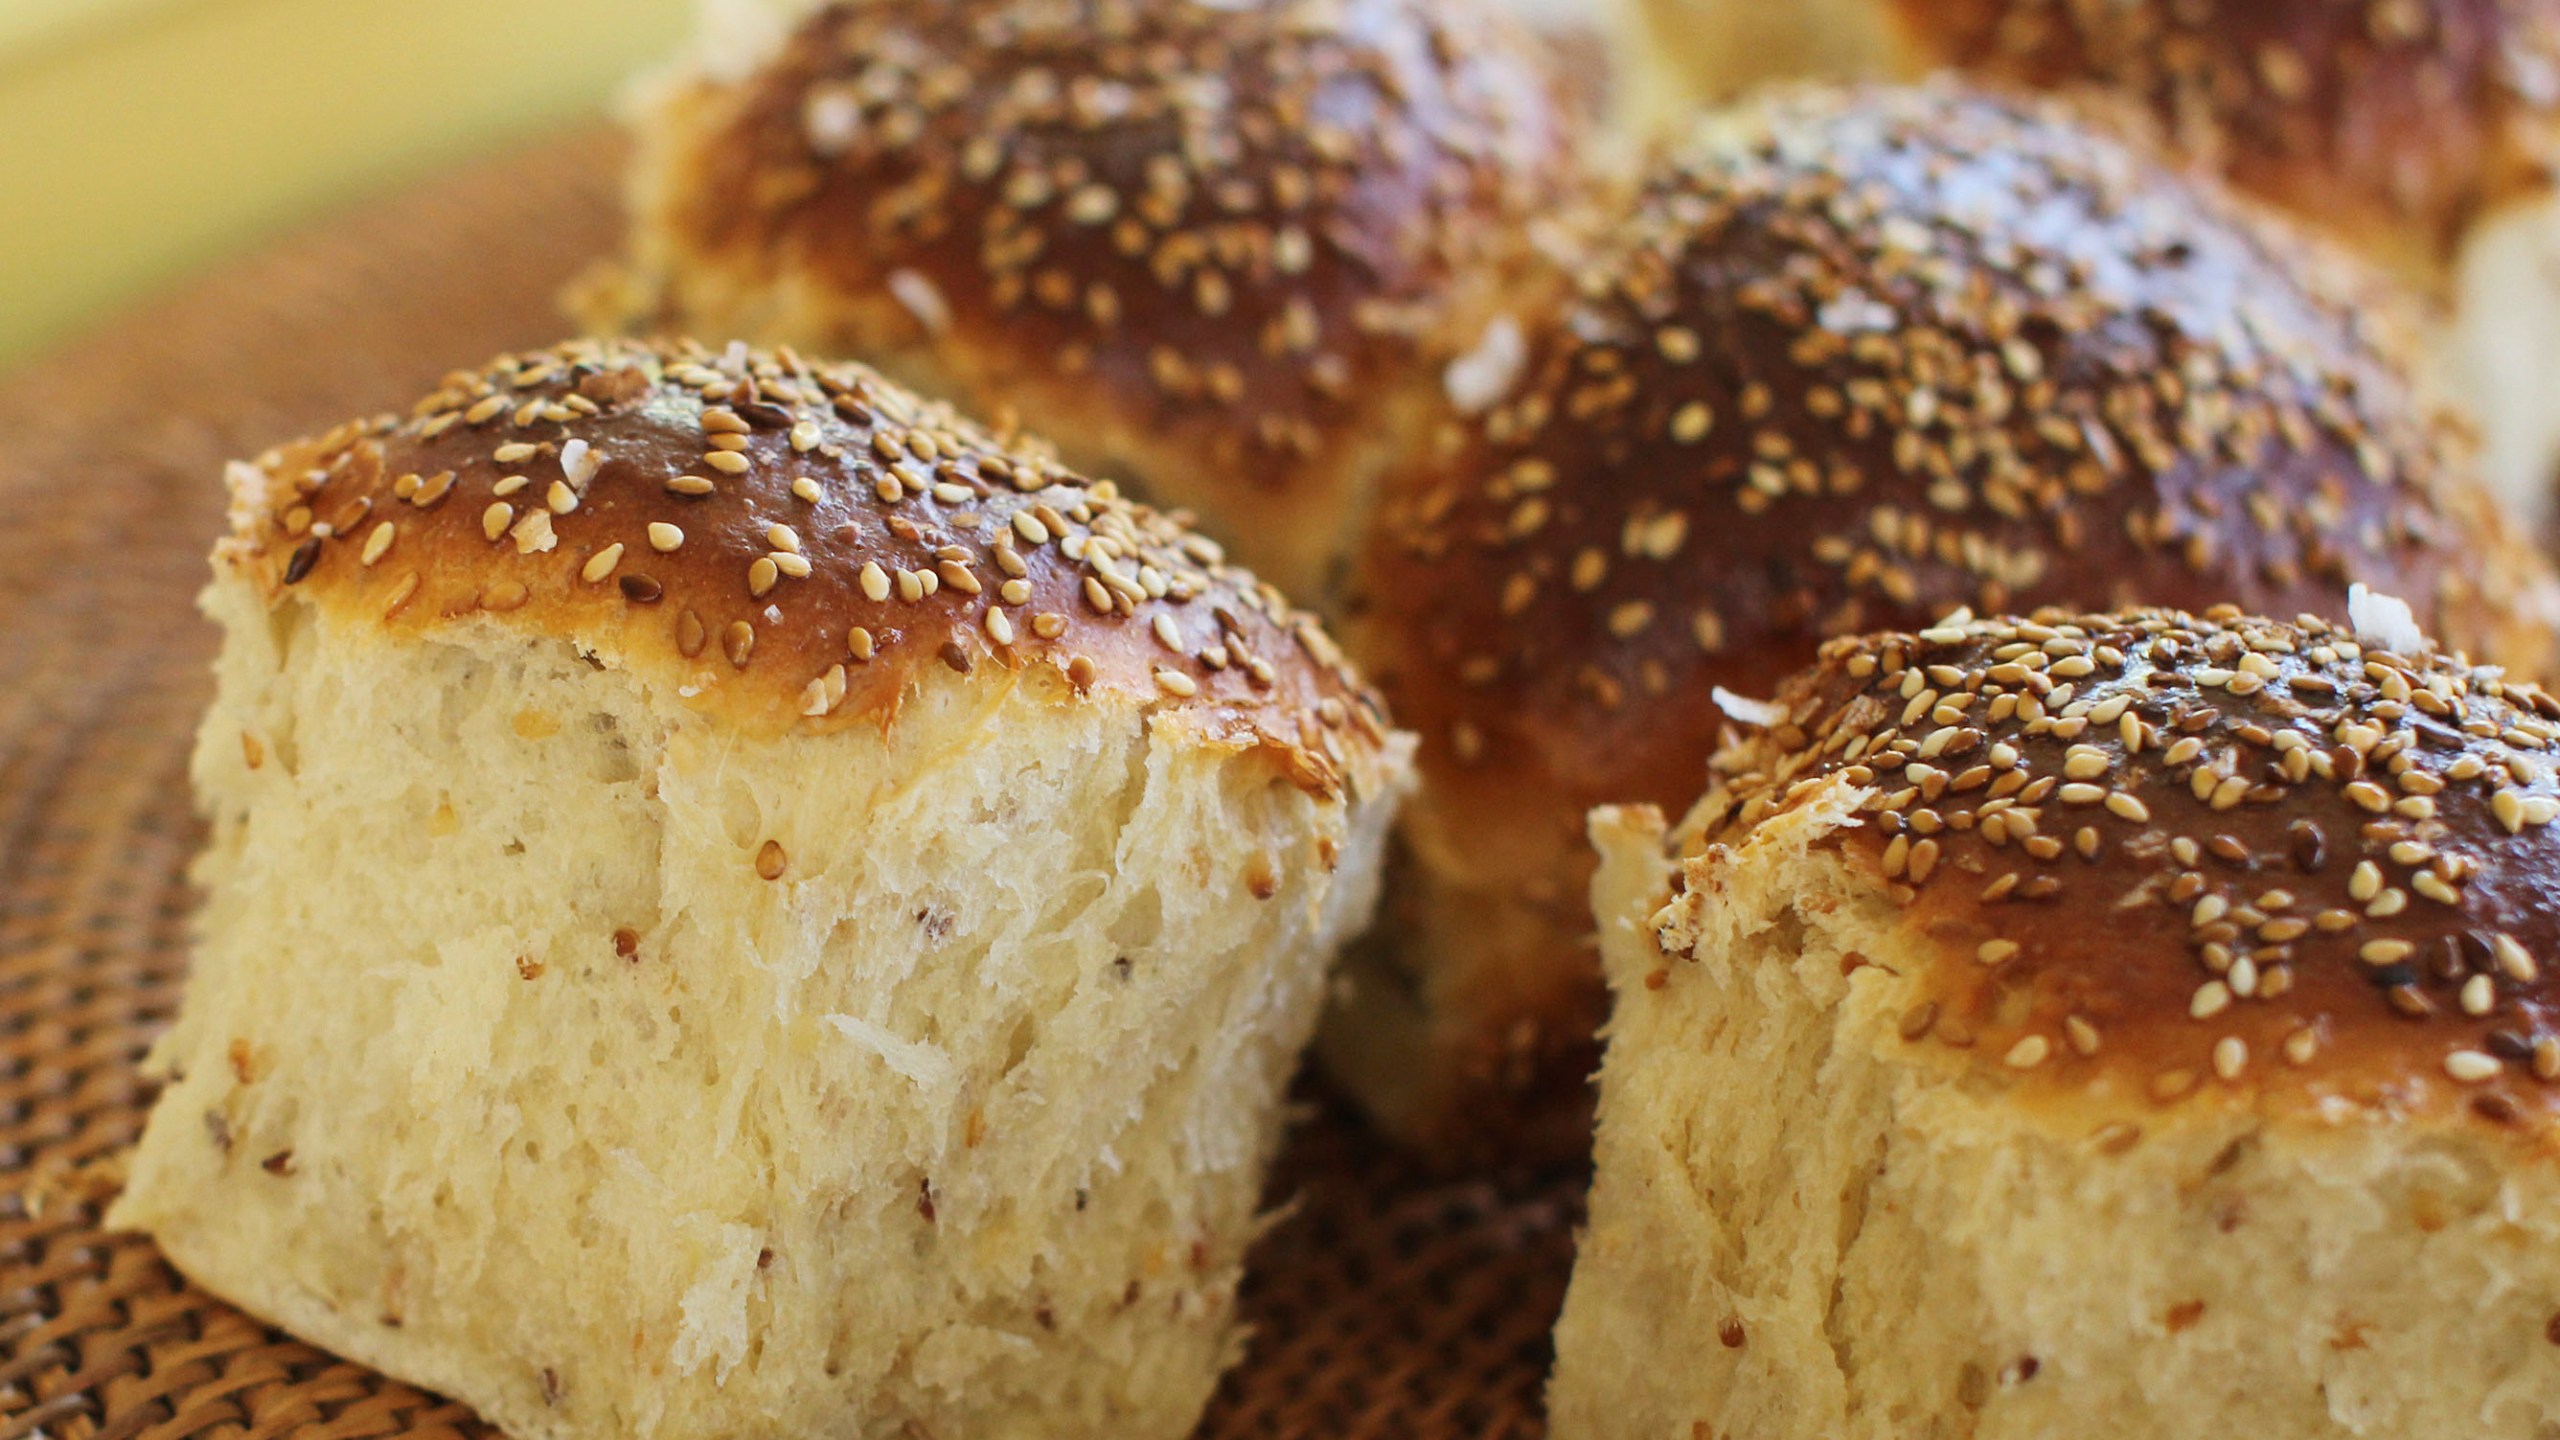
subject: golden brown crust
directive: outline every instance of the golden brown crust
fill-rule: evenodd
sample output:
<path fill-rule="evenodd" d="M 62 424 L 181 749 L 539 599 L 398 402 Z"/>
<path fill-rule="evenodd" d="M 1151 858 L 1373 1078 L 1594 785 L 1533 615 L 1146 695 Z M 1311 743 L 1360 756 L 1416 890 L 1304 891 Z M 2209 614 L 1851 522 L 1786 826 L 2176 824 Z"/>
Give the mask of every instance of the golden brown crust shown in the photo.
<path fill-rule="evenodd" d="M 2426 622 L 2462 645 L 2491 649 L 2518 600 L 2483 554 L 2505 551 L 2462 468 L 2456 435 L 2418 398 L 2358 276 L 2043 104 L 1935 88 L 1793 93 L 1708 128 L 1657 175 L 1569 304 L 1536 329 L 1527 383 L 1393 494 L 1366 579 L 1381 674 L 1441 775 L 1546 773 L 1577 802 L 1683 803 L 1720 722 L 1709 686 L 1756 694 L 1805 661 L 1822 636 L 1924 622 L 1952 608 L 2130 600 L 2340 615 L 2351 579 L 2415 599 Z"/>
<path fill-rule="evenodd" d="M 1757 696 L 1808 660 L 1825 636 L 1924 624 L 1954 608 L 2145 602 L 2340 616 L 2353 579 L 2419 600 L 2422 620 L 2458 642 L 2538 666 L 2551 638 L 2533 619 L 2549 574 L 2507 536 L 2463 466 L 2456 435 L 2416 396 L 2363 277 L 2048 103 L 1936 88 L 1789 92 L 1707 124 L 1655 174 L 1560 310 L 1533 325 L 1523 388 L 1478 419 L 1452 422 L 1444 452 L 1391 489 L 1362 580 L 1354 648 L 1423 744 L 1424 790 L 1405 827 L 1457 907 L 1497 894 L 1546 916 L 1548 954 L 1596 998 L 1576 877 L 1588 873 L 1581 818 L 1600 803 L 1688 804 L 1725 721 L 1714 687 Z M 1555 1064 L 1579 1065 L 1570 1015 L 1559 1008 Z"/>
<path fill-rule="evenodd" d="M 1502 17 L 1450 0 L 1131 5 L 1120 0 L 889 0 L 826 6 L 800 25 L 781 54 L 740 85 L 698 84 L 671 98 L 662 123 L 679 134 L 650 215 L 676 323 L 700 323 L 698 297 L 751 295 L 769 311 L 776 288 L 842 296 L 828 340 L 858 354 L 918 350 L 984 407 L 1012 405 L 1082 461 L 1153 459 L 1093 451 L 1176 438 L 1202 473 L 1167 478 L 1261 492 L 1328 484 L 1341 447 L 1361 444 L 1381 392 L 1436 376 L 1416 361 L 1472 342 L 1506 270 L 1527 254 L 1526 231 L 1569 184 L 1574 118 L 1524 35 Z"/>
<path fill-rule="evenodd" d="M 1982 0 L 1893 0 L 1898 30 L 1920 59 L 2043 87 L 2092 85 L 2148 105 L 2184 149 L 2231 176 L 2235 182 L 2425 269 L 2442 263 L 2468 223 L 2490 205 L 2546 186 L 2560 133 L 2560 5 L 2546 0 Z"/>
<path fill-rule="evenodd" d="M 2560 699 L 2432 648 L 2409 654 L 2315 619 L 2276 623 L 2224 609 L 2205 617 L 2155 610 L 1946 623 L 1924 631 L 1836 641 L 1779 693 L 1770 727 L 1717 759 L 1729 778 L 1692 819 L 1686 844 L 1694 855 L 1845 785 L 1862 792 L 1858 823 L 1831 836 L 1902 904 L 1923 965 L 1901 1034 L 2078 1092 L 2171 1104 L 2206 1086 L 2399 1112 L 2448 1100 L 2500 1125 L 2560 1116 L 2560 1009 L 2542 969 L 2560 959 L 2560 911 L 2549 898 L 2560 869 L 2560 781 L 2554 771 Z"/>
<path fill-rule="evenodd" d="M 1179 525 L 1059 468 L 1031 445 L 1010 444 L 855 365 L 812 365 L 789 353 L 583 340 L 452 374 L 406 416 L 351 423 L 233 469 L 233 531 L 216 556 L 276 600 L 289 593 L 404 633 L 480 618 L 558 637 L 673 686 L 705 713 L 761 731 L 881 720 L 928 668 L 1003 683 L 1032 666 L 1054 669 L 1079 696 L 1114 695 L 1184 715 L 1237 744 L 1274 749 L 1310 789 L 1371 780 L 1384 714 L 1315 623 Z"/>

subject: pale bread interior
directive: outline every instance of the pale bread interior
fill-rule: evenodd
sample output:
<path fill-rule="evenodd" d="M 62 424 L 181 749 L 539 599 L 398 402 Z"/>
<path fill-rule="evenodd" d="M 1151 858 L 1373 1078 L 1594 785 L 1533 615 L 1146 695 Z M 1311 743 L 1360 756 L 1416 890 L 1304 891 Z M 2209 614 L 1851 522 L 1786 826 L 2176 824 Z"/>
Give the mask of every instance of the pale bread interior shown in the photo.
<path fill-rule="evenodd" d="M 706 720 L 678 695 L 554 640 L 486 621 L 386 639 L 370 618 L 261 599 L 228 579 L 207 600 L 229 634 L 193 771 L 213 826 L 196 967 L 181 1019 L 154 1054 L 172 1084 L 140 1145 L 115 1223 L 149 1231 L 192 1279 L 320 1345 L 468 1402 L 520 1440 L 615 1436 L 1181 1436 L 1240 1343 L 1230 1307 L 1291 1070 L 1314 1022 L 1327 959 L 1368 917 L 1389 803 L 1322 800 L 1190 717 L 1072 694 L 1043 666 L 1000 683 L 921 665 L 903 712 L 885 725 L 759 740 Z"/>
<path fill-rule="evenodd" d="M 2135 1097 L 2034 1095 L 1960 1053 L 1905 1044 L 1896 1029 L 1925 966 L 1970 960 L 1926 953 L 1876 879 L 1822 845 L 1855 791 L 1780 815 L 1712 862 L 1673 909 L 1660 818 L 1647 812 L 1597 811 L 1593 831 L 1605 858 L 1594 896 L 1615 1006 L 1604 1070 L 1591 1215 L 1560 1329 L 1550 1408 L 1558 1440 L 1847 1440 L 2261 1437 L 2542 1437 L 2560 1432 L 2560 1192 L 2549 1163 L 2482 1123 L 2427 1127 L 2272 1114 L 2209 1092 L 2163 1110 Z M 1696 956 L 1665 953 L 1657 918 Z"/>

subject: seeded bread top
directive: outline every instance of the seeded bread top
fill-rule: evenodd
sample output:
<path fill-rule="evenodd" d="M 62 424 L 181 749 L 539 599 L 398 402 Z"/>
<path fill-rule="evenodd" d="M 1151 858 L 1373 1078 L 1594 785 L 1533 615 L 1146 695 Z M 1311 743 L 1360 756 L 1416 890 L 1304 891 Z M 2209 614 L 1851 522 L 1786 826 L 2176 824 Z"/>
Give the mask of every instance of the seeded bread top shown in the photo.
<path fill-rule="evenodd" d="M 1766 727 L 1718 758 L 1727 781 L 1693 817 L 1682 844 L 1694 856 L 1739 843 L 1754 825 L 1853 788 L 1860 798 L 1833 842 L 1886 886 L 1926 966 L 1902 1038 L 2138 1105 L 2176 1103 L 2202 1088 L 2240 1095 L 2281 1092 L 2390 1111 L 2444 1099 L 2505 1125 L 2560 1113 L 2560 1022 L 2546 968 L 2560 964 L 2560 829 L 2560 700 L 2418 642 L 2323 623 L 2135 610 L 1946 623 L 1920 632 L 1835 641 L 1771 703 Z M 1713 884 L 1710 862 L 1687 871 L 1684 894 L 1656 919 L 1673 954 L 1695 946 L 1696 895 Z"/>
<path fill-rule="evenodd" d="M 408 634 L 478 616 L 566 638 L 599 657 L 668 680 L 700 710 L 762 731 L 880 721 L 926 669 L 1006 684 L 1031 666 L 1052 669 L 1080 702 L 1108 696 L 1186 713 L 1240 742 L 1277 751 L 1302 785 L 1328 791 L 1376 763 L 1385 716 L 1318 625 L 1179 524 L 1058 467 L 1036 443 L 996 436 L 856 365 L 823 365 L 742 347 L 579 341 L 453 374 L 405 416 L 354 422 L 232 468 L 233 526 L 215 560 L 278 599 L 288 592 Z"/>
<path fill-rule="evenodd" d="M 1484 792 L 1503 817 L 1540 808 L 1522 797 L 1550 789 L 1557 844 L 1575 844 L 1582 810 L 1600 802 L 1689 803 L 1723 720 L 1712 688 L 1762 695 L 1832 635 L 1920 626 L 1949 611 L 2158 604 L 2342 617 L 2352 581 L 2406 596 L 2447 640 L 2535 673 L 2546 659 L 2548 568 L 2503 531 L 2453 426 L 2415 389 L 2390 308 L 2366 273 L 2055 103 L 1941 86 L 1788 91 L 1707 120 L 1661 162 L 1562 305 L 1532 326 L 1524 383 L 1484 415 L 1452 418 L 1445 449 L 1395 486 L 1362 584 L 1372 601 L 1362 657 L 1424 747 L 1427 774 Z"/>
<path fill-rule="evenodd" d="M 1919 0 L 1896 0 L 1898 25 L 1925 61 L 2043 87 L 2091 86 L 2148 107 L 2180 146 L 2241 184 L 2422 269 L 2447 260 L 2464 227 L 2501 201 L 2545 189 L 2560 148 L 2560 5 L 2546 0 Z"/>
<path fill-rule="evenodd" d="M 1468 279 L 1525 251 L 1525 233 L 1573 187 L 1577 118 L 1526 33 L 1497 9 L 1471 0 L 1173 0 L 877 0 L 824 5 L 802 21 L 778 55 L 741 80 L 702 80 L 673 101 L 689 132 L 659 240 L 685 263 L 765 277 L 790 268 L 848 292 L 894 294 L 918 320 L 929 346 L 980 356 L 957 370 L 1072 378 L 1094 406 L 1131 424 L 1242 441 L 1234 483 L 1284 488 L 1370 414 L 1365 400 L 1428 354 L 1475 338 L 1444 333 Z"/>

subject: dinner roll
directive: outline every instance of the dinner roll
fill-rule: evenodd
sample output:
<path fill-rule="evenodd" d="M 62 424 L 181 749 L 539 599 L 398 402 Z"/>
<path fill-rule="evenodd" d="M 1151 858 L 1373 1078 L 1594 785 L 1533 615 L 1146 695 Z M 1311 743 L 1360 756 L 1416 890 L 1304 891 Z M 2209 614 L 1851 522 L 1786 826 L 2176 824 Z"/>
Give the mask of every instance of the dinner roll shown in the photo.
<path fill-rule="evenodd" d="M 630 261 L 620 284 L 593 285 L 582 310 L 591 324 L 738 333 L 856 356 L 983 413 L 1016 413 L 1089 470 L 1127 472 L 1153 499 L 1196 511 L 1204 527 L 1293 594 L 1318 599 L 1365 512 L 1377 470 L 1407 441 L 1417 404 L 1442 386 L 1441 362 L 1472 349 L 1506 303 L 1536 227 L 1568 194 L 1575 118 L 1514 20 L 1470 0 L 876 0 L 819 7 L 764 64 L 736 77 L 704 72 L 668 87 L 641 125 Z"/>
<path fill-rule="evenodd" d="M 1587 943 L 1585 810 L 1603 802 L 1688 803 L 1727 715 L 1716 689 L 1759 697 L 1831 635 L 1926 623 L 1953 608 L 2141 601 L 2339 616 L 2357 579 L 2413 597 L 2426 622 L 2463 645 L 2538 660 L 2550 642 L 2550 577 L 2490 511 L 2448 427 L 2412 392 L 2382 306 L 2343 264 L 2047 104 L 1937 88 L 1787 92 L 1705 122 L 1654 175 L 1564 304 L 1530 324 L 1525 382 L 1481 416 L 1447 416 L 1434 460 L 1397 479 L 1366 565 L 1353 645 L 1422 743 L 1425 788 L 1401 826 L 1409 881 L 1390 890 L 1399 940 L 1364 952 L 1320 1049 L 1393 1129 L 1442 1145 L 1560 1133 L 1522 1114 L 1583 1099 L 1603 997 Z"/>
<path fill-rule="evenodd" d="M 2133 5 L 2093 0 L 1892 0 L 1918 64 L 1963 66 L 2030 85 L 2091 85 L 2150 107 L 2182 150 L 2231 176 L 2236 183 L 2338 231 L 2450 302 L 2437 362 L 2474 405 L 2483 428 L 2485 473 L 2520 507 L 2545 512 L 2560 446 L 2560 203 L 2550 183 L 2560 152 L 2560 0 L 2155 0 Z"/>
<path fill-rule="evenodd" d="M 2011 83 L 2097 92 L 2151 113 L 2182 153 L 2349 240 L 2450 303 L 2436 361 L 2478 411 L 2486 442 L 2485 471 L 2501 491 L 2526 508 L 2544 508 L 2560 446 L 2560 205 L 2550 181 L 2560 157 L 2560 0 L 1836 0 L 1780 7 L 1730 0 L 1634 0 L 1628 52 L 1655 121 L 1744 80 L 1784 73 L 1918 72 L 1952 66 Z"/>
<path fill-rule="evenodd" d="M 2331 226 L 2416 274 L 2441 266 L 2469 226 L 2507 202 L 2545 192 L 2560 141 L 2560 4 L 2547 0 L 2013 0 L 1885 0 L 1887 23 L 1918 67 L 1952 66 L 2039 87 L 2087 85 L 2138 100 L 2157 116 L 2182 152 L 2205 160 L 2240 185 Z"/>
<path fill-rule="evenodd" d="M 2560 1173 L 2550 1164 L 2560 1047 L 2545 966 L 2560 960 L 2557 701 L 2540 689 L 2427 647 L 2404 608 L 2357 627 L 2159 611 L 1972 621 L 1827 645 L 1815 670 L 1789 683 L 1665 854 L 1659 814 L 1603 809 L 1592 828 L 1607 857 L 1594 893 L 1615 1007 L 1602 1088 L 1593 1211 L 1560 1327 L 1551 1407 L 1557 1437 L 1954 1437 L 2544 1437 L 2560 1427 Z"/>
<path fill-rule="evenodd" d="M 584 341 L 454 374 L 405 416 L 349 424 L 232 471 L 233 517 L 205 603 L 226 634 L 193 774 L 212 827 L 195 969 L 177 1025 L 153 1054 L 166 1081 L 112 1222 L 150 1233 L 190 1279 L 314 1343 L 469 1403 L 518 1440 L 648 1437 L 1183 1436 L 1240 1344 L 1231 1304 L 1289 1074 L 1316 1016 L 1327 958 L 1365 920 L 1406 748 L 1320 631 L 1198 537 L 853 366 L 815 367 L 787 354 Z"/>

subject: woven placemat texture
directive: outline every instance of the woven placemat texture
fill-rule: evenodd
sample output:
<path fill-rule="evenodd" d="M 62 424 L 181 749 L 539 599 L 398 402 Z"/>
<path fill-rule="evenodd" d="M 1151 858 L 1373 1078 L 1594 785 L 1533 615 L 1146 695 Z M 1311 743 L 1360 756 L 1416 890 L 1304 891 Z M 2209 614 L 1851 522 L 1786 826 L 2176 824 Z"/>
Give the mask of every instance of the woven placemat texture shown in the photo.
<path fill-rule="evenodd" d="M 189 896 L 183 870 L 197 838 L 184 780 L 190 729 L 207 693 L 212 633 L 191 606 L 220 517 L 220 462 L 423 392 L 443 371 L 559 336 L 551 295 L 615 230 L 616 141 L 586 134 L 488 163 L 330 223 L 244 261 L 0 381 L 0 1438 L 487 1436 L 468 1411 L 292 1341 L 185 1284 L 144 1240 L 103 1234 L 96 1223 L 115 1155 L 134 1137 L 150 1097 L 135 1065 L 180 994 Z M 1576 1178 L 1450 1182 L 1414 1173 L 1319 1103 L 1273 1183 L 1291 1215 L 1259 1249 L 1245 1303 L 1256 1338 L 1203 1428 L 1203 1436 L 1508 1440 L 1540 1433 L 1537 1401 L 1580 1203 Z"/>

